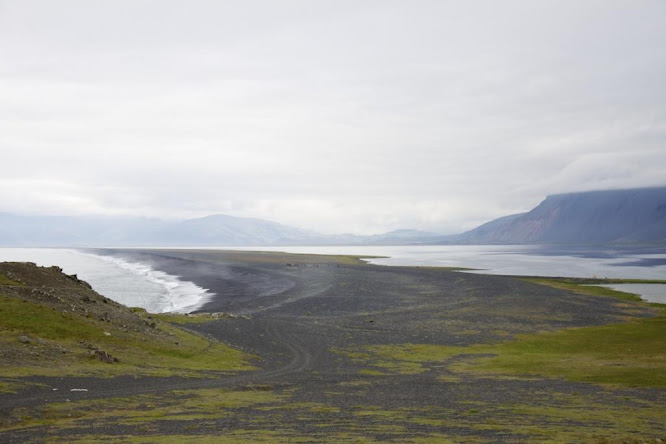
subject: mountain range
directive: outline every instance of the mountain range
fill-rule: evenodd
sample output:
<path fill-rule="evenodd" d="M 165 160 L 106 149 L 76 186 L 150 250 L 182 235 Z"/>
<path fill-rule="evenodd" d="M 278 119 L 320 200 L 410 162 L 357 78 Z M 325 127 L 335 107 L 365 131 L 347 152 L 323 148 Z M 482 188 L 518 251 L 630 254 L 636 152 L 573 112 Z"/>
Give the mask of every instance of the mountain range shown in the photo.
<path fill-rule="evenodd" d="M 493 220 L 465 233 L 446 236 L 424 231 L 405 229 L 382 234 L 367 236 L 348 234 L 328 235 L 292 227 L 266 220 L 235 217 L 222 214 L 187 220 L 169 221 L 148 218 L 118 217 L 30 216 L 0 213 L 0 246 L 44 247 L 63 246 L 222 246 L 371 245 L 506 244 L 576 244 L 651 243 L 666 244 L 666 187 L 597 191 L 551 195 L 529 212 L 511 215 Z"/>

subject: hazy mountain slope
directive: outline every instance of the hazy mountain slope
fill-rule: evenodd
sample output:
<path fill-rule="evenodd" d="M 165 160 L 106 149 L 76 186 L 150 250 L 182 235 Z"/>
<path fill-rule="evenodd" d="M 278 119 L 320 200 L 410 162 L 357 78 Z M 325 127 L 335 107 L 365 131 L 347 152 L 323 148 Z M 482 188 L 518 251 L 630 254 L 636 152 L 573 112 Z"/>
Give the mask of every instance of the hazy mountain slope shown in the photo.
<path fill-rule="evenodd" d="M 314 241 L 323 235 L 317 233 L 299 229 L 270 221 L 252 218 L 239 218 L 222 214 L 187 220 L 172 224 L 161 240 L 163 243 L 194 245 L 269 245 L 293 243 L 299 244 L 310 241 Z"/>
<path fill-rule="evenodd" d="M 528 213 L 498 219 L 461 235 L 459 241 L 473 243 L 503 243 L 507 244 L 534 243 L 571 243 L 582 244 L 620 242 L 666 242 L 666 187 L 636 189 L 599 191 L 563 194 L 549 196 L 539 205 Z"/>
<path fill-rule="evenodd" d="M 103 217 L 47 216 L 25 216 L 0 213 L 0 245 L 9 246 L 68 246 L 89 245 L 134 244 L 151 237 L 155 232 L 155 227 L 163 222 L 155 219 L 137 218 Z"/>
<path fill-rule="evenodd" d="M 221 214 L 181 221 L 170 221 L 142 218 L 31 216 L 21 216 L 9 214 L 0 214 L 0 246 L 48 247 L 59 246 L 109 246 L 255 246 L 286 245 L 381 245 L 418 244 L 428 243 L 434 234 L 415 230 L 399 230 L 381 235 L 365 236 L 347 234 L 329 235 L 300 229 L 261 219 L 235 217 Z"/>
<path fill-rule="evenodd" d="M 499 239 L 506 228 L 518 218 L 527 213 L 520 213 L 517 214 L 501 217 L 486 223 L 474 229 L 453 238 L 452 241 L 456 243 L 476 243 L 485 242 L 496 243 L 501 241 Z"/>
<path fill-rule="evenodd" d="M 99 217 L 20 216 L 8 214 L 0 214 L 0 245 L 9 246 L 114 246 L 211 245 L 269 245 L 287 242 L 303 243 L 318 238 L 318 234 L 268 221 L 219 215 L 181 221 L 165 221 L 156 219 Z"/>

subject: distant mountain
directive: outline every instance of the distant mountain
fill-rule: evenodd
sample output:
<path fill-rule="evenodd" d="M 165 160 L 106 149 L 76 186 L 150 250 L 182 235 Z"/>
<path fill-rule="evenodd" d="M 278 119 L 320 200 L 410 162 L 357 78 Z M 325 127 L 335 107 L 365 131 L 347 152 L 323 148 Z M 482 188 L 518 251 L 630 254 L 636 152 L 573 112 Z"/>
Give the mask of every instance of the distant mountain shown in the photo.
<path fill-rule="evenodd" d="M 254 246 L 321 245 L 396 245 L 429 243 L 435 234 L 417 230 L 398 230 L 380 235 L 364 236 L 348 234 L 328 235 L 292 227 L 261 219 L 235 217 L 221 214 L 180 221 L 168 221 L 147 218 L 31 216 L 0 214 L 0 246 L 46 247 L 155 246 Z"/>
<path fill-rule="evenodd" d="M 0 245 L 7 246 L 199 246 L 235 246 L 303 244 L 314 241 L 323 235 L 287 226 L 274 222 L 249 218 L 241 218 L 224 215 L 213 215 L 201 218 L 178 221 L 169 221 L 145 218 L 97 217 L 23 216 L 7 214 L 0 214 Z"/>
<path fill-rule="evenodd" d="M 103 217 L 53 216 L 28 216 L 0 213 L 0 246 L 20 246 L 39 247 L 54 246 L 111 245 L 139 245 L 144 240 L 154 237 L 157 227 L 163 226 L 164 222 L 155 219 L 141 218 Z"/>
<path fill-rule="evenodd" d="M 364 236 L 361 241 L 363 244 L 384 245 L 409 244 L 423 244 L 432 243 L 432 240 L 437 238 L 440 236 L 435 233 L 412 229 L 399 229 L 387 233 L 368 236 Z"/>
<path fill-rule="evenodd" d="M 301 244 L 315 241 L 320 238 L 321 234 L 296 228 L 265 220 L 252 218 L 242 218 L 219 214 L 195 219 L 191 219 L 170 224 L 161 234 L 160 238 L 155 240 L 164 245 L 187 245 L 196 246 L 205 245 L 236 246 Z"/>
<path fill-rule="evenodd" d="M 384 234 L 376 235 L 371 236 L 380 239 L 388 239 L 386 238 L 395 239 L 400 238 L 407 239 L 422 238 L 426 238 L 430 237 L 437 236 L 437 234 L 420 230 L 410 229 L 398 229 Z"/>
<path fill-rule="evenodd" d="M 455 239 L 456 243 L 493 244 L 590 244 L 617 243 L 666 243 L 666 187 L 636 189 L 597 191 L 552 195 L 531 211 L 497 219 L 460 235 Z"/>

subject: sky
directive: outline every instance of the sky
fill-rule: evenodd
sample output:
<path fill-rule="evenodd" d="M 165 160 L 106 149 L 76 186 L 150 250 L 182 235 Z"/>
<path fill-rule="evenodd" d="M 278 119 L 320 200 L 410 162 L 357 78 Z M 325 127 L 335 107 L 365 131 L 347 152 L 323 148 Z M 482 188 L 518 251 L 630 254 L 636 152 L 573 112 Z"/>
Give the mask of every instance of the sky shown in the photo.
<path fill-rule="evenodd" d="M 0 212 L 41 215 L 126 215 L 174 219 L 219 214 L 261 218 L 327 233 L 374 234 L 407 227 L 446 234 L 461 232 L 500 216 L 529 210 L 551 193 L 666 185 L 666 3 L 662 0 L 447 1 L 333 0 L 146 1 L 142 0 L 70 1 L 0 0 Z"/>

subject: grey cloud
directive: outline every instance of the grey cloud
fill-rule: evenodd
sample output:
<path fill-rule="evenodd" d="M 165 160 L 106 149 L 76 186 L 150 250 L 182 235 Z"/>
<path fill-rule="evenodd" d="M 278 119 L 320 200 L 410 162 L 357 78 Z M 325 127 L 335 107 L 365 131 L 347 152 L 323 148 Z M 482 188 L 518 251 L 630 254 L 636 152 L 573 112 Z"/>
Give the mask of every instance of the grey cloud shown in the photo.
<path fill-rule="evenodd" d="M 249 1 L 245 2 L 179 1 L 26 1 L 0 1 L 0 151 L 18 166 L 3 173 L 0 211 L 48 213 L 102 213 L 184 217 L 223 212 L 241 216 L 264 217 L 308 228 L 369 233 L 407 226 L 450 233 L 504 214 L 530 208 L 550 192 L 665 184 L 666 171 L 666 89 L 661 86 L 666 75 L 666 4 L 660 1 L 617 2 L 369 1 Z"/>

